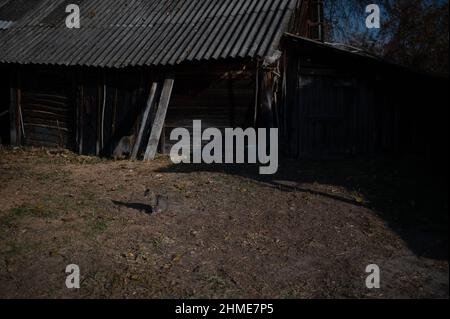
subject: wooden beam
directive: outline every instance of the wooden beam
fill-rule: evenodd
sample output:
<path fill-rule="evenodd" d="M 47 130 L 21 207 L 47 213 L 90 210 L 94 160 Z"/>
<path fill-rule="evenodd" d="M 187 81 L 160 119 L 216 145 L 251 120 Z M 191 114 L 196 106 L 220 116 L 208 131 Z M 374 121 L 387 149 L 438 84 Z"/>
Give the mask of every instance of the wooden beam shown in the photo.
<path fill-rule="evenodd" d="M 118 80 L 117 79 L 117 74 L 115 77 L 116 81 L 114 83 L 114 96 L 113 105 L 112 124 L 112 136 L 115 136 L 117 125 L 117 114 L 118 96 L 118 91 L 117 84 Z"/>
<path fill-rule="evenodd" d="M 132 152 L 131 158 L 132 160 L 136 160 L 141 144 L 144 132 L 145 132 L 148 126 L 148 121 L 151 110 L 154 103 L 154 102 L 158 84 L 155 81 L 152 85 L 143 116 L 142 121 L 138 135 Z"/>
<path fill-rule="evenodd" d="M 10 118 L 10 144 L 14 146 L 20 144 L 18 143 L 17 122 L 17 88 L 15 87 L 10 87 L 10 106 L 9 110 Z"/>
<path fill-rule="evenodd" d="M 162 130 L 161 136 L 160 139 L 159 150 L 161 154 L 165 154 L 165 142 L 166 136 L 165 132 L 166 130 L 166 126 L 164 123 Z"/>
<path fill-rule="evenodd" d="M 96 133 L 96 156 L 99 156 L 102 150 L 101 143 L 102 131 L 101 133 L 102 125 L 102 88 L 100 82 L 100 77 L 97 73 L 96 78 L 97 82 L 98 80 L 97 87 L 97 114 Z"/>
<path fill-rule="evenodd" d="M 103 77 L 102 102 L 101 124 L 101 148 L 103 152 L 105 146 L 104 143 L 104 133 L 105 118 L 106 106 L 107 92 L 106 73 L 107 72 L 103 71 Z"/>
<path fill-rule="evenodd" d="M 258 113 L 259 93 L 259 80 L 260 82 L 259 73 L 259 63 L 257 60 L 256 65 L 255 84 L 255 88 L 254 105 L 253 124 L 253 125 L 256 129 L 257 125 Z"/>
<path fill-rule="evenodd" d="M 10 119 L 10 145 L 17 146 L 21 144 L 20 121 L 19 109 L 20 99 L 20 78 L 19 71 L 17 67 L 12 74 L 10 80 L 10 105 L 9 109 Z"/>
<path fill-rule="evenodd" d="M 162 129 L 163 129 L 168 107 L 170 100 L 172 92 L 174 81 L 173 79 L 165 79 L 164 84 L 161 95 L 156 116 L 153 125 L 147 148 L 145 153 L 144 160 L 146 161 L 153 160 L 156 156 L 157 150 L 161 135 Z"/>
<path fill-rule="evenodd" d="M 17 77 L 17 91 L 16 89 L 17 98 L 16 102 L 17 106 L 16 114 L 17 114 L 16 118 L 18 135 L 18 144 L 21 145 L 23 144 L 25 137 L 25 131 L 22 112 L 22 85 L 21 74 L 21 70 L 22 69 L 18 68 Z"/>
<path fill-rule="evenodd" d="M 78 129 L 79 133 L 78 150 L 79 154 L 82 155 L 83 153 L 84 130 L 84 83 L 83 79 L 82 74 L 80 74 L 79 93 L 79 102 L 77 106 L 79 110 L 79 116 Z"/>
<path fill-rule="evenodd" d="M 231 127 L 235 127 L 236 123 L 236 106 L 235 99 L 234 86 L 234 82 L 232 72 L 229 72 L 227 83 L 228 95 L 229 105 L 231 110 L 230 115 L 230 123 Z"/>

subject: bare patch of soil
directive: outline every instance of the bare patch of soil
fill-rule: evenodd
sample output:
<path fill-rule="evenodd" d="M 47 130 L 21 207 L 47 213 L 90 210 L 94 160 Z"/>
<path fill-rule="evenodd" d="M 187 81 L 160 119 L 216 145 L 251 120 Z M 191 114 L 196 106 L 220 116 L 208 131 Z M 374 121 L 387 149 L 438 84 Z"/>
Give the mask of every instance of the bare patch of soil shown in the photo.
<path fill-rule="evenodd" d="M 76 155 L 66 151 L 0 148 L 0 297 L 5 298 L 265 298 L 448 298 L 449 290 L 448 267 L 448 199 L 446 186 L 432 182 L 434 189 L 422 183 L 421 191 L 401 172 L 365 163 L 345 162 L 333 163 L 283 163 L 279 175 L 268 178 L 259 176 L 255 167 L 239 167 L 233 168 L 202 166 L 173 166 L 167 158 L 162 157 L 151 163 L 121 161 L 117 162 Z M 81 271 L 81 290 L 68 290 L 65 285 L 65 269 L 68 264 L 79 264 Z M 365 287 L 366 266 L 374 263 L 381 267 L 381 289 L 370 290 Z"/>

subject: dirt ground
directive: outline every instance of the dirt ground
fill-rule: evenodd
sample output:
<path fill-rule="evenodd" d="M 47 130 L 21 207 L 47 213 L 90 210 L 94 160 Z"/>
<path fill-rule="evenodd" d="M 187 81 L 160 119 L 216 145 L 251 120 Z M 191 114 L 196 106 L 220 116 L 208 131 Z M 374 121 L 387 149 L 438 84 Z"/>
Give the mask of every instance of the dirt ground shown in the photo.
<path fill-rule="evenodd" d="M 227 167 L 211 166 L 171 165 L 169 159 L 162 157 L 151 163 L 106 160 L 92 157 L 78 156 L 66 151 L 0 147 L 0 298 L 425 298 L 449 298 L 448 239 L 448 182 L 445 178 L 418 179 L 419 173 L 395 168 L 387 164 L 364 161 L 307 162 L 283 162 L 277 175 L 264 178 L 257 174 L 257 168 L 248 166 Z M 81 272 L 81 289 L 70 290 L 65 287 L 65 269 L 68 264 L 79 264 Z M 381 288 L 372 290 L 365 288 L 366 268 L 370 264 L 377 264 L 381 270 Z"/>

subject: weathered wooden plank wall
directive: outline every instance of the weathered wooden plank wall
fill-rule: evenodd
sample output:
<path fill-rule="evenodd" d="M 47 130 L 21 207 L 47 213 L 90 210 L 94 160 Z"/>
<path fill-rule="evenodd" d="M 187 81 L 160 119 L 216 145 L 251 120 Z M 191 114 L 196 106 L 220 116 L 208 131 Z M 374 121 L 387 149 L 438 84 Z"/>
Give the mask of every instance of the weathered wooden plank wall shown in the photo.
<path fill-rule="evenodd" d="M 282 139 L 287 155 L 296 158 L 311 158 L 320 159 L 341 158 L 358 156 L 373 157 L 384 155 L 389 156 L 398 156 L 409 154 L 421 156 L 442 150 L 442 147 L 430 148 L 438 139 L 442 142 L 446 126 L 439 118 L 449 114 L 445 104 L 448 99 L 448 91 L 442 88 L 442 83 L 448 83 L 448 80 L 436 80 L 396 67 L 377 62 L 369 63 L 364 59 L 354 57 L 350 54 L 341 55 L 331 52 L 292 46 L 288 48 L 285 61 L 286 79 L 285 99 L 281 110 L 282 122 Z"/>
<path fill-rule="evenodd" d="M 22 143 L 27 145 L 72 148 L 74 142 L 73 138 L 74 126 L 74 95 L 72 90 L 73 86 L 72 80 L 66 73 L 55 70 L 48 70 L 41 68 L 35 67 L 33 68 L 21 68 L 19 71 L 20 82 L 19 89 L 20 90 L 18 104 L 19 110 L 18 115 L 20 119 L 19 124 L 19 129 L 22 133 Z M 20 123 L 23 119 L 23 131 Z"/>
<path fill-rule="evenodd" d="M 443 158 L 448 158 L 448 109 L 445 104 L 448 99 L 448 80 L 419 76 L 394 67 L 367 63 L 348 54 L 341 56 L 325 51 L 289 46 L 284 57 L 285 90 L 280 87 L 279 92 L 285 92 L 280 109 L 281 149 L 289 156 L 297 158 L 343 158 L 353 156 L 399 155 L 415 153 L 432 157 L 441 152 Z M 7 94 L 2 100 L 12 112 L 9 117 L 8 133 L 13 132 L 17 137 L 18 143 L 36 145 L 67 147 L 83 154 L 110 156 L 121 138 L 138 132 L 152 81 L 161 81 L 166 70 L 135 69 L 131 70 L 108 70 L 89 68 L 63 68 L 23 66 L 10 74 Z M 192 122 L 199 119 L 203 120 L 203 128 L 251 127 L 254 123 L 256 77 L 254 64 L 248 63 L 198 65 L 171 70 L 175 80 L 163 134 L 163 151 L 168 153 L 174 142 L 169 140 L 172 128 L 184 127 L 192 131 Z M 19 109 L 24 122 L 24 137 L 22 130 Z"/>
<path fill-rule="evenodd" d="M 188 67 L 180 69 L 171 73 L 175 80 L 174 86 L 162 135 L 162 143 L 160 151 L 169 154 L 171 146 L 176 142 L 170 140 L 170 133 L 174 128 L 182 127 L 192 131 L 193 120 L 202 120 L 205 128 L 213 126 L 222 129 L 229 127 L 247 127 L 252 126 L 252 120 L 254 104 L 255 75 L 253 70 L 246 69 L 244 65 L 234 65 L 228 69 L 224 64 L 210 68 Z M 149 83 L 162 80 L 164 72 L 155 72 L 150 70 L 108 71 L 104 74 L 100 71 L 94 70 L 90 73 L 82 72 L 79 92 L 78 97 L 82 112 L 83 132 L 83 154 L 96 154 L 97 148 L 97 140 L 100 134 L 97 130 L 101 125 L 102 114 L 99 107 L 103 102 L 104 90 L 103 81 L 106 77 L 106 97 L 104 123 L 104 147 L 100 150 L 100 155 L 110 155 L 122 137 L 137 134 L 141 125 L 141 121 L 150 89 Z M 149 134 L 148 130 L 144 134 L 147 139 Z M 155 116 L 154 112 L 151 117 Z"/>
<path fill-rule="evenodd" d="M 192 130 L 192 120 L 202 120 L 205 128 L 212 126 L 221 129 L 228 127 L 247 127 L 253 124 L 255 77 L 254 70 L 248 68 L 248 63 L 219 63 L 214 65 L 197 65 L 182 67 L 175 70 L 160 70 L 139 68 L 119 70 L 92 68 L 69 68 L 34 66 L 25 66 L 20 68 L 20 72 L 14 72 L 14 89 L 14 97 L 15 117 L 13 127 L 19 138 L 18 144 L 69 148 L 82 154 L 110 156 L 123 136 L 136 135 L 142 122 L 142 117 L 152 82 L 157 81 L 161 82 L 168 73 L 175 79 L 174 89 L 170 102 L 166 121 L 162 134 L 161 151 L 169 152 L 171 146 L 170 133 L 173 128 L 184 127 Z M 24 136 L 21 140 L 20 110 L 24 121 Z M 160 90 L 155 98 L 157 103 L 160 96 Z M 148 140 L 149 130 L 143 134 Z"/>
<path fill-rule="evenodd" d="M 117 144 L 123 136 L 128 136 L 134 134 L 138 131 L 139 119 L 142 114 L 142 110 L 145 106 L 145 100 L 149 90 L 144 84 L 151 80 L 148 76 L 144 77 L 143 71 L 108 70 L 96 69 L 88 71 L 81 69 L 79 76 L 77 104 L 80 111 L 79 127 L 78 130 L 79 142 L 78 151 L 83 154 L 99 155 L 110 156 Z"/>
<path fill-rule="evenodd" d="M 10 69 L 4 67 L 0 69 L 0 142 L 5 144 L 10 142 L 10 124 L 9 126 L 10 118 L 9 110 L 10 106 Z"/>
<path fill-rule="evenodd" d="M 169 153 L 172 146 L 177 141 L 170 141 L 170 132 L 175 128 L 181 127 L 188 129 L 192 133 L 193 120 L 202 120 L 202 128 L 214 127 L 220 129 L 240 127 L 245 128 L 253 126 L 254 103 L 255 93 L 255 72 L 251 65 L 238 65 L 227 68 L 223 65 L 217 67 L 200 70 L 189 70 L 176 74 L 174 88 L 166 120 L 164 149 L 165 153 Z"/>

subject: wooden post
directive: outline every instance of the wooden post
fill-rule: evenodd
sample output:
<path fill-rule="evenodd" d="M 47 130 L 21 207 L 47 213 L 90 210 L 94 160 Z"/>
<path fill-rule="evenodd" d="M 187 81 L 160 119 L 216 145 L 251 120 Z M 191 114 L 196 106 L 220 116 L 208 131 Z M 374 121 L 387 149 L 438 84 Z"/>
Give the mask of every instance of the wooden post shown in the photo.
<path fill-rule="evenodd" d="M 104 70 L 103 73 L 103 87 L 102 94 L 103 92 L 102 103 L 101 123 L 101 148 L 103 152 L 105 146 L 104 143 L 104 130 L 105 118 L 106 104 L 107 94 L 106 90 L 107 90 L 106 76 L 106 72 Z"/>
<path fill-rule="evenodd" d="M 132 160 L 136 160 L 141 144 L 144 132 L 145 132 L 148 125 L 149 114 L 150 114 L 152 107 L 154 103 L 157 87 L 158 86 L 156 82 L 155 81 L 152 85 L 149 96 L 147 101 L 146 108 L 143 115 L 142 122 L 140 128 L 132 153 L 131 158 Z"/>
<path fill-rule="evenodd" d="M 235 99 L 234 86 L 234 82 L 232 72 L 229 72 L 228 80 L 227 83 L 228 91 L 228 95 L 230 110 L 230 123 L 231 127 L 235 127 L 236 123 L 236 106 Z"/>
<path fill-rule="evenodd" d="M 19 72 L 18 68 L 13 70 L 17 73 L 13 73 L 10 79 L 10 105 L 9 109 L 10 119 L 10 145 L 16 146 L 20 145 L 20 128 L 19 105 L 20 92 L 19 87 Z"/>
<path fill-rule="evenodd" d="M 17 88 L 13 87 L 13 85 L 10 88 L 10 105 L 9 109 L 10 119 L 10 144 L 13 145 L 18 145 L 17 121 Z M 11 84 L 14 84 L 12 82 L 11 80 Z"/>
<path fill-rule="evenodd" d="M 73 106 L 75 110 L 75 120 L 73 121 L 74 125 L 75 137 L 75 142 L 74 147 L 76 152 L 79 152 L 80 132 L 79 128 L 80 122 L 80 114 L 79 99 L 80 95 L 79 86 L 79 74 L 77 71 L 77 75 L 78 81 L 74 78 L 72 78 L 72 87 L 75 91 L 75 93 L 73 97 L 74 103 L 73 101 Z"/>
<path fill-rule="evenodd" d="M 112 136 L 115 136 L 117 123 L 117 112 L 118 96 L 117 79 L 117 75 L 115 76 L 114 91 L 113 109 L 112 116 Z"/>
<path fill-rule="evenodd" d="M 255 95 L 254 100 L 255 98 L 254 105 L 253 124 L 256 129 L 257 125 L 258 113 L 259 93 L 259 63 L 257 60 L 256 64 L 255 87 Z"/>
<path fill-rule="evenodd" d="M 102 93 L 102 89 L 100 83 L 100 77 L 97 73 L 96 80 L 98 81 L 97 86 L 97 121 L 96 126 L 97 124 L 96 131 L 96 156 L 99 156 L 102 149 L 101 148 L 101 140 L 102 134 L 101 130 L 102 124 L 102 118 L 101 120 L 102 114 L 102 103 L 101 99 Z"/>
<path fill-rule="evenodd" d="M 156 157 L 157 150 L 165 120 L 170 99 L 172 92 L 174 81 L 173 79 L 165 79 L 164 84 L 161 95 L 156 116 L 153 125 L 147 148 L 145 153 L 144 160 L 147 161 L 152 160 Z"/>
<path fill-rule="evenodd" d="M 161 136 L 160 139 L 159 152 L 162 154 L 166 153 L 165 152 L 165 148 L 166 144 L 165 143 L 166 136 L 165 132 L 166 130 L 166 126 L 164 123 L 162 130 Z"/>
<path fill-rule="evenodd" d="M 79 110 L 79 116 L 78 129 L 79 133 L 78 150 L 79 154 L 82 155 L 83 153 L 84 128 L 84 79 L 81 73 L 80 73 L 79 94 L 79 102 L 77 106 Z"/>

